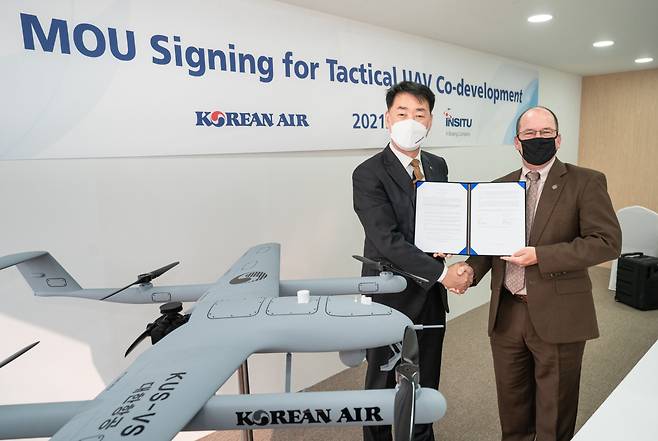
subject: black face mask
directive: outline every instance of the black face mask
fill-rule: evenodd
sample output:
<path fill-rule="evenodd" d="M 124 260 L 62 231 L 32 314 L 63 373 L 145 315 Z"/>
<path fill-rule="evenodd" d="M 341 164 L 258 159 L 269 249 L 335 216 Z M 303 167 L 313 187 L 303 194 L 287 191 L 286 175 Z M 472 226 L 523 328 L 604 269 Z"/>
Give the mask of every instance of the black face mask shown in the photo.
<path fill-rule="evenodd" d="M 545 138 L 539 137 L 526 140 L 519 140 L 522 146 L 522 156 L 529 164 L 536 165 L 541 165 L 546 163 L 551 160 L 557 151 L 555 141 L 557 136 L 550 138 Z"/>

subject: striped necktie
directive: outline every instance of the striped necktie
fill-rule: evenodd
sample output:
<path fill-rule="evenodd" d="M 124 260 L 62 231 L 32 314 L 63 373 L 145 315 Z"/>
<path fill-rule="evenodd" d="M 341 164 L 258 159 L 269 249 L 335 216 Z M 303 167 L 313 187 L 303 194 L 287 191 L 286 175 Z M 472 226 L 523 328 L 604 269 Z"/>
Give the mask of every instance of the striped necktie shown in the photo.
<path fill-rule="evenodd" d="M 420 169 L 420 161 L 417 159 L 412 159 L 411 164 L 413 168 L 413 184 L 415 185 L 417 181 L 423 180 L 425 179 Z"/>
<path fill-rule="evenodd" d="M 537 205 L 540 174 L 535 171 L 531 171 L 526 174 L 527 189 L 526 198 L 526 245 L 528 242 L 530 233 L 534 219 L 536 206 Z M 504 283 L 506 288 L 514 295 L 523 289 L 525 285 L 525 268 L 509 262 L 507 262 L 506 267 Z"/>

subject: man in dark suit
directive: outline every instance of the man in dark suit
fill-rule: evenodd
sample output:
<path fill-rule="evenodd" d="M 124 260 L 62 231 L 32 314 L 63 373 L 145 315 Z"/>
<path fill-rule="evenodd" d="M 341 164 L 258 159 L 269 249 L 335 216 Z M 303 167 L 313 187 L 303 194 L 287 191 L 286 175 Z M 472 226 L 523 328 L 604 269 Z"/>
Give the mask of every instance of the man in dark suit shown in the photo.
<path fill-rule="evenodd" d="M 508 257 L 472 257 L 467 261 L 475 271 L 475 284 L 491 269 L 491 297 L 488 328 L 493 357 L 503 441 L 567 441 L 573 436 L 576 419 L 582 358 L 586 340 L 599 337 L 588 267 L 619 257 L 621 246 L 621 231 L 607 191 L 605 176 L 600 172 L 563 163 L 554 156 L 561 143 L 557 117 L 550 109 L 537 107 L 526 111 L 518 119 L 515 146 L 522 156 L 523 167 L 503 177 L 497 181 L 526 181 L 526 216 L 527 246 Z"/>
<path fill-rule="evenodd" d="M 415 210 L 415 180 L 447 181 L 448 171 L 445 159 L 420 150 L 421 145 L 431 127 L 435 96 L 427 86 L 410 82 L 400 82 L 387 91 L 386 126 L 390 133 L 391 141 L 386 148 L 358 166 L 353 173 L 353 196 L 354 208 L 365 230 L 364 255 L 372 259 L 385 260 L 405 271 L 426 278 L 429 283 L 420 283 L 408 277 L 406 290 L 402 293 L 378 295 L 373 300 L 385 304 L 405 314 L 417 324 L 433 325 L 440 324 L 445 325 L 445 314 L 448 310 L 446 287 L 457 292 L 463 292 L 473 279 L 464 262 L 447 267 L 442 258 L 435 259 L 414 246 Z M 420 385 L 438 389 L 444 329 L 427 329 L 419 332 L 420 364 Z M 384 371 L 380 369 L 394 355 L 388 346 L 367 350 L 368 365 L 365 385 L 368 390 L 395 387 L 395 371 Z M 364 426 L 364 440 L 369 441 L 385 441 L 391 439 L 391 426 Z M 414 440 L 434 440 L 432 424 L 415 426 Z M 376 269 L 364 265 L 362 275 L 377 275 Z"/>

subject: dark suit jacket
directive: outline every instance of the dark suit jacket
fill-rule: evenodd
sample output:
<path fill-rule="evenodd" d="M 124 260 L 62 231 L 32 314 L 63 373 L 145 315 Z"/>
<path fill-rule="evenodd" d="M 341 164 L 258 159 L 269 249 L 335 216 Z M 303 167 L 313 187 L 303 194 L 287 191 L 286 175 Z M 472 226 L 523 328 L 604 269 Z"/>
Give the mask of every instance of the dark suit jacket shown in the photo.
<path fill-rule="evenodd" d="M 592 294 L 592 287 L 587 268 L 620 256 L 621 246 L 621 230 L 607 190 L 605 175 L 597 171 L 563 163 L 557 159 L 550 170 L 539 200 L 528 244 L 536 248 L 538 263 L 526 268 L 527 301 L 530 318 L 540 338 L 551 343 L 567 343 L 595 338 L 599 335 Z M 467 262 L 474 268 L 476 283 L 492 268 L 491 295 L 488 331 L 490 336 L 495 326 L 504 279 L 506 262 L 497 257 L 470 257 Z M 521 170 L 517 170 L 496 181 L 512 181 L 519 180 Z"/>
<path fill-rule="evenodd" d="M 414 246 L 415 214 L 415 190 L 410 177 L 388 145 L 385 149 L 362 163 L 353 171 L 353 196 L 354 208 L 365 230 L 364 255 L 369 258 L 387 261 L 401 269 L 431 281 L 421 284 L 407 278 L 407 289 L 402 293 L 376 295 L 372 300 L 391 306 L 416 321 L 424 308 L 442 308 L 448 310 L 446 290 L 437 280 L 443 272 L 444 264 L 442 260 L 437 260 Z M 426 181 L 447 181 L 448 171 L 445 159 L 421 150 L 421 159 Z M 377 275 L 379 271 L 369 266 L 363 266 L 362 275 Z"/>

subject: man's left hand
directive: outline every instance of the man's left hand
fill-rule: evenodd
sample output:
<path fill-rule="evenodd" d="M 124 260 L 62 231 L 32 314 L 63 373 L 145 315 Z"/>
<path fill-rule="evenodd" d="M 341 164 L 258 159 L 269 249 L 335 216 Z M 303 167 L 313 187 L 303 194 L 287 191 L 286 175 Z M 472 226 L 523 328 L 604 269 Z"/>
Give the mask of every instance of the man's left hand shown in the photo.
<path fill-rule="evenodd" d="M 524 247 L 516 252 L 511 256 L 504 256 L 500 258 L 504 260 L 512 263 L 522 267 L 525 267 L 537 264 L 537 259 L 535 247 Z"/>

